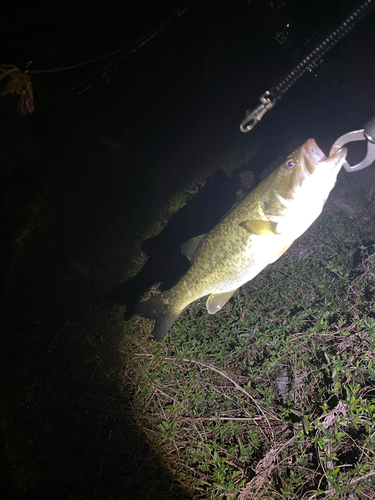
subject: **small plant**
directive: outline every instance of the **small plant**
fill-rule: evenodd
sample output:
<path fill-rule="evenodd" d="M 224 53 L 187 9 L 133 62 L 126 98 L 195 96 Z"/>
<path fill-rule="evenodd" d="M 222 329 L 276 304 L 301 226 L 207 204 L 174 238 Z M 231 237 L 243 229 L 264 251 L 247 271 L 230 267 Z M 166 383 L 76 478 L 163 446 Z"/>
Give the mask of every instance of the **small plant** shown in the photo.
<path fill-rule="evenodd" d="M 283 499 L 299 500 L 357 498 L 371 498 L 375 491 L 375 245 L 359 243 L 360 239 L 370 241 L 375 228 L 334 213 L 319 220 L 299 239 L 285 256 L 238 291 L 220 313 L 213 316 L 207 314 L 203 299 L 189 306 L 177 321 L 166 341 L 160 345 L 149 341 L 150 322 L 140 318 L 134 319 L 124 340 L 124 380 L 134 388 L 133 409 L 136 420 L 154 449 L 163 455 L 163 463 L 184 486 L 194 493 L 194 498 Z"/>

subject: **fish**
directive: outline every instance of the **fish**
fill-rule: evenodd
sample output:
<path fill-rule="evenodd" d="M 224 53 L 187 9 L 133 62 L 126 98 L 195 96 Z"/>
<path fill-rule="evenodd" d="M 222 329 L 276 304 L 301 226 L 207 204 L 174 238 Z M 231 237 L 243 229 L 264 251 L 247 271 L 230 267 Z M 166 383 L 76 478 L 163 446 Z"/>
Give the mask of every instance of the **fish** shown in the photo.
<path fill-rule="evenodd" d="M 209 314 L 215 314 L 223 307 L 239 287 L 250 281 L 269 265 L 273 263 L 285 253 L 296 239 L 308 229 L 321 213 L 347 155 L 347 148 L 342 148 L 327 158 L 314 139 L 309 139 L 289 156 L 248 194 L 231 208 L 211 231 L 191 239 L 181 246 L 181 252 L 191 261 L 191 267 L 171 289 L 162 292 L 147 301 L 139 303 L 133 313 L 155 321 L 154 335 L 155 341 L 161 341 L 167 334 L 180 314 L 188 305 L 201 298 L 208 295 L 206 307 Z"/>

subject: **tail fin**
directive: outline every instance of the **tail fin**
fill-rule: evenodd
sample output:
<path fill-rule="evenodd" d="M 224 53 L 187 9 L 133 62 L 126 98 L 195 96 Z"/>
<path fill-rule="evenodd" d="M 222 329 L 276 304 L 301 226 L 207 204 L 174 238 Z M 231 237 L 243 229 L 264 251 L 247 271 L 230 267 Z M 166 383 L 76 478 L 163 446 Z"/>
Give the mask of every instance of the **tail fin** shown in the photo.
<path fill-rule="evenodd" d="M 149 319 L 155 320 L 156 322 L 154 330 L 154 336 L 156 341 L 161 341 L 167 334 L 179 315 L 181 311 L 175 312 L 172 307 L 169 299 L 172 294 L 168 291 L 159 294 L 145 302 L 138 304 L 134 311 L 134 314 L 140 315 Z"/>

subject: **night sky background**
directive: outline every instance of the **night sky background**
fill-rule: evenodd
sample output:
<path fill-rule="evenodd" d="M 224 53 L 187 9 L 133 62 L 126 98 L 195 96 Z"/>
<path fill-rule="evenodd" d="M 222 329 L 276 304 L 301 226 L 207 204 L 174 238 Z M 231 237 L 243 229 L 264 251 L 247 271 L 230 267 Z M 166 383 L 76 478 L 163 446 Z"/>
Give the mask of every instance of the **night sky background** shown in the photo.
<path fill-rule="evenodd" d="M 118 395 L 116 334 L 109 340 L 107 330 L 118 310 L 114 304 L 126 306 L 127 315 L 146 289 L 160 281 L 165 289 L 173 284 L 188 266 L 178 250 L 183 241 L 209 230 L 234 202 L 240 179 L 213 167 L 223 157 L 235 159 L 238 151 L 248 154 L 249 162 L 240 169 L 253 171 L 259 178 L 268 166 L 312 136 L 327 155 L 337 136 L 361 128 L 375 113 L 375 15 L 373 10 L 312 71 L 305 74 L 251 132 L 243 135 L 238 129 L 247 109 L 257 106 L 259 96 L 278 82 L 361 3 L 341 0 L 253 0 L 165 2 L 72 1 L 43 3 L 37 2 L 9 2 L 1 8 L 0 62 L 24 69 L 31 60 L 30 70 L 65 67 L 94 59 L 139 40 L 181 7 L 188 10 L 131 56 L 122 60 L 108 72 L 102 70 L 114 57 L 72 70 L 32 76 L 36 112 L 15 120 L 19 96 L 9 93 L 0 98 L 1 182 L 1 397 L 0 402 L 2 433 L 1 486 L 6 498 L 77 498 L 189 498 L 164 472 L 133 423 L 125 401 Z M 142 233 L 173 195 L 211 168 L 213 173 L 199 193 L 171 219 L 164 232 L 144 243 Z M 129 263 L 140 244 L 149 257 L 147 269 L 137 277 L 132 276 Z M 356 174 L 356 182 L 366 186 L 374 182 L 373 167 Z M 97 76 L 64 97 L 56 99 L 97 72 Z"/>

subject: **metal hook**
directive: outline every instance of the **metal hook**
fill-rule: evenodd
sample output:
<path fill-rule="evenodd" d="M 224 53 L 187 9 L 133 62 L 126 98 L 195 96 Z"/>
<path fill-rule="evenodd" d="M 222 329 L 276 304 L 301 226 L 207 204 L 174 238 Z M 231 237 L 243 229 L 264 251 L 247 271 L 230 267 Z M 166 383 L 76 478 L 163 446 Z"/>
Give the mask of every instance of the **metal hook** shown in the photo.
<path fill-rule="evenodd" d="M 251 112 L 247 111 L 245 119 L 241 122 L 240 127 L 241 132 L 245 133 L 253 129 L 258 122 L 259 122 L 266 112 L 270 109 L 276 104 L 276 100 L 270 91 L 266 91 L 260 98 L 261 103 Z"/>
<path fill-rule="evenodd" d="M 356 165 L 351 166 L 346 160 L 343 165 L 346 171 L 351 172 L 358 171 L 363 169 L 371 165 L 375 160 L 375 116 L 366 124 L 364 129 L 362 129 L 350 132 L 338 138 L 333 145 L 329 154 L 330 156 L 336 152 L 344 145 L 350 142 L 363 140 L 367 141 L 367 153 L 365 157 L 361 162 Z"/>

